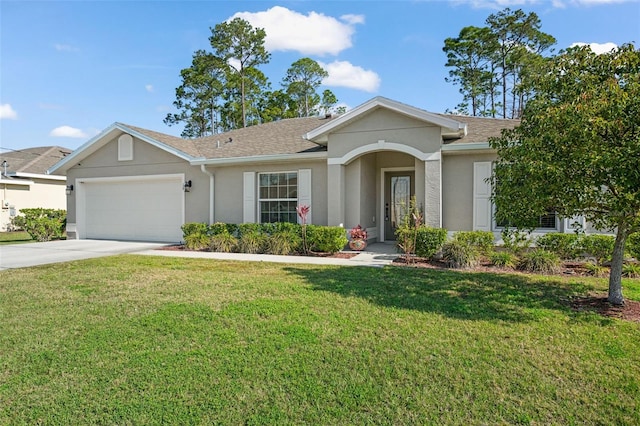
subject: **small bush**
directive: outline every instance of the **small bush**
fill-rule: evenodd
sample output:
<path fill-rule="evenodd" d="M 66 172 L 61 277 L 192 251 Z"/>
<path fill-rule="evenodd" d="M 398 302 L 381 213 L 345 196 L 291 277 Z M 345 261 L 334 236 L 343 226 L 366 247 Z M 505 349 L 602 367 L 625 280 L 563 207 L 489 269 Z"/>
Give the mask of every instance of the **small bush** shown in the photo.
<path fill-rule="evenodd" d="M 340 227 L 320 226 L 314 225 L 307 225 L 307 242 L 310 250 L 315 252 L 336 253 L 344 248 L 348 241 L 344 229 Z"/>
<path fill-rule="evenodd" d="M 267 253 L 277 255 L 288 255 L 296 253 L 298 251 L 301 244 L 301 237 L 292 232 L 280 231 L 269 236 L 267 240 Z"/>
<path fill-rule="evenodd" d="M 490 260 L 492 264 L 497 267 L 508 268 L 515 268 L 518 263 L 518 258 L 513 254 L 507 251 L 503 251 L 499 252 L 495 252 L 490 254 Z"/>
<path fill-rule="evenodd" d="M 479 254 L 475 246 L 458 241 L 453 240 L 445 243 L 442 248 L 443 260 L 450 268 L 468 268 L 477 265 Z"/>
<path fill-rule="evenodd" d="M 225 229 L 225 230 L 218 233 L 210 237 L 210 250 L 217 252 L 230 253 L 235 251 L 238 244 L 238 240 Z"/>
<path fill-rule="evenodd" d="M 583 253 L 582 244 L 582 237 L 576 234 L 558 233 L 548 233 L 541 236 L 536 239 L 536 246 L 543 249 L 555 253 L 563 259 L 576 259 Z"/>
<path fill-rule="evenodd" d="M 421 226 L 417 230 L 415 253 L 418 257 L 431 258 L 442 249 L 447 237 L 447 230 L 443 228 L 433 228 L 425 226 Z"/>
<path fill-rule="evenodd" d="M 640 261 L 640 232 L 638 232 L 628 236 L 626 244 L 626 248 L 630 255 L 634 257 L 636 260 Z"/>
<path fill-rule="evenodd" d="M 221 222 L 217 222 L 210 225 L 209 224 L 208 230 L 208 234 L 214 236 L 220 234 L 226 233 L 233 236 L 234 232 L 229 230 L 229 225 L 225 223 Z"/>
<path fill-rule="evenodd" d="M 35 208 L 26 208 L 20 210 L 20 215 L 16 216 L 11 219 L 11 225 L 16 228 L 26 231 L 34 240 L 41 242 L 64 238 L 66 223 L 66 210 Z"/>
<path fill-rule="evenodd" d="M 529 233 L 515 229 L 505 228 L 501 233 L 502 238 L 503 242 L 503 247 L 507 250 L 516 255 L 520 254 L 531 245 L 530 237 L 530 233 Z"/>
<path fill-rule="evenodd" d="M 622 272 L 622 276 L 629 278 L 640 278 L 640 263 L 625 263 L 623 266 Z"/>
<path fill-rule="evenodd" d="M 518 269 L 530 272 L 546 274 L 551 274 L 558 271 L 560 264 L 560 259 L 557 254 L 540 248 L 536 248 L 524 254 L 520 259 L 518 265 Z"/>
<path fill-rule="evenodd" d="M 190 250 L 201 250 L 208 249 L 211 244 L 211 237 L 205 233 L 201 233 L 195 232 L 189 234 L 184 237 L 185 247 Z"/>
<path fill-rule="evenodd" d="M 192 223 L 186 223 L 181 227 L 185 241 L 186 243 L 186 238 L 191 235 L 197 235 L 195 234 L 203 235 L 207 235 L 209 227 L 206 223 L 190 222 Z"/>
<path fill-rule="evenodd" d="M 597 277 L 602 277 L 607 276 L 609 272 L 608 268 L 605 267 L 596 263 L 590 262 L 584 263 L 584 267 L 589 274 L 594 276 Z"/>
<path fill-rule="evenodd" d="M 257 254 L 264 253 L 266 248 L 267 242 L 267 238 L 266 234 L 262 233 L 257 230 L 249 230 L 245 229 L 244 231 L 239 231 L 240 235 L 238 239 L 238 251 L 242 253 Z"/>
<path fill-rule="evenodd" d="M 600 264 L 611 260 L 615 241 L 615 237 L 608 235 L 591 234 L 593 235 L 585 235 L 582 239 L 582 245 L 584 252 L 595 259 Z"/>
<path fill-rule="evenodd" d="M 455 240 L 476 247 L 479 252 L 483 255 L 488 256 L 492 253 L 495 245 L 495 241 L 493 233 L 489 231 L 462 231 L 454 233 L 453 240 Z"/>

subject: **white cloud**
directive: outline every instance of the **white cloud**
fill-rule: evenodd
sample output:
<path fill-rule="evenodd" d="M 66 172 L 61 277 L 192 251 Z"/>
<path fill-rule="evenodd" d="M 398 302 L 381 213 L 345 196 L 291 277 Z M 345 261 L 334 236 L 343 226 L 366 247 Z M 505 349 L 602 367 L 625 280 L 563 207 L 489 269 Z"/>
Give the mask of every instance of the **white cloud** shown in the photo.
<path fill-rule="evenodd" d="M 49 134 L 49 136 L 56 137 L 81 138 L 86 138 L 89 136 L 80 129 L 69 126 L 64 125 L 56 128 L 52 130 Z"/>
<path fill-rule="evenodd" d="M 54 48 L 58 51 L 72 52 L 76 52 L 80 50 L 76 47 L 66 44 L 62 44 L 56 43 L 55 45 L 54 43 Z"/>
<path fill-rule="evenodd" d="M 146 85 L 145 86 L 145 90 L 150 93 L 153 93 L 154 92 L 154 88 L 153 85 L 149 84 L 148 84 Z"/>
<path fill-rule="evenodd" d="M 618 47 L 615 43 L 610 42 L 604 43 L 591 43 L 577 42 L 570 45 L 570 47 L 583 46 L 589 46 L 594 53 L 598 54 L 608 53 L 612 50 Z"/>
<path fill-rule="evenodd" d="M 354 65 L 346 61 L 335 61 L 329 64 L 319 63 L 328 73 L 328 77 L 323 80 L 323 85 L 352 88 L 369 92 L 374 92 L 378 90 L 381 81 L 379 76 L 373 71 L 364 69 Z"/>
<path fill-rule="evenodd" d="M 11 105 L 7 103 L 8 104 L 0 104 L 0 119 L 8 119 L 17 120 L 18 116 L 16 111 L 13 109 Z"/>
<path fill-rule="evenodd" d="M 266 33 L 265 46 L 268 51 L 296 51 L 306 55 L 335 55 L 352 46 L 352 37 L 355 31 L 354 25 L 364 23 L 364 17 L 360 15 L 344 15 L 340 19 L 315 12 L 310 12 L 307 16 L 280 6 L 275 6 L 267 10 L 255 13 L 245 12 L 240 12 L 233 15 L 230 19 L 238 17 L 248 21 L 254 28 L 263 28 Z"/>

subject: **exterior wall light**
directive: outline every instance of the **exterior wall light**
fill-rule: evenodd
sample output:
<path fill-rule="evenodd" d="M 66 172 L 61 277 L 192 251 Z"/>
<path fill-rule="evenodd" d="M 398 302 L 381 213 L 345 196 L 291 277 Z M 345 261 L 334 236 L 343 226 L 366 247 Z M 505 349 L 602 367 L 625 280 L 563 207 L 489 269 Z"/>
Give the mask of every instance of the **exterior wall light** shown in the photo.
<path fill-rule="evenodd" d="M 192 181 L 190 180 L 184 182 L 183 187 L 184 192 L 190 192 L 190 191 L 192 187 Z"/>
<path fill-rule="evenodd" d="M 67 185 L 66 188 L 66 194 L 69 195 L 70 195 L 73 190 L 74 190 L 74 186 L 72 185 Z"/>

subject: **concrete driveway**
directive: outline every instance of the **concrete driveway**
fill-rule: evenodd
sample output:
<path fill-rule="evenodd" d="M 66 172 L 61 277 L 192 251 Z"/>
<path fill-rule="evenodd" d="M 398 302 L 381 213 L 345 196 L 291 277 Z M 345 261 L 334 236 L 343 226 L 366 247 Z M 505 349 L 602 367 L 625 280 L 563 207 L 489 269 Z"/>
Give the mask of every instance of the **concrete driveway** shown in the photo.
<path fill-rule="evenodd" d="M 162 243 L 134 242 L 99 240 L 62 240 L 49 242 L 6 245 L 0 245 L 0 270 L 25 267 L 93 258 L 102 257 L 126 253 L 131 253 L 154 249 L 166 245 Z"/>

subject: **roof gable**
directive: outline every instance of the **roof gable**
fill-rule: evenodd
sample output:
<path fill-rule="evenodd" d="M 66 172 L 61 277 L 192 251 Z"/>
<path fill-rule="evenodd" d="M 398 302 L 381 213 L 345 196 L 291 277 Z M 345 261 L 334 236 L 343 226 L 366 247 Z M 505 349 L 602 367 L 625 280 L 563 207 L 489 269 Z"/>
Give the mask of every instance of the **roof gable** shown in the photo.
<path fill-rule="evenodd" d="M 343 127 L 368 114 L 375 110 L 382 108 L 422 121 L 436 125 L 442 128 L 443 136 L 463 137 L 466 133 L 466 124 L 452 118 L 439 114 L 432 113 L 383 97 L 376 97 L 355 108 L 324 125 L 310 131 L 304 135 L 305 139 L 321 144 L 326 144 L 328 138 L 328 134 Z"/>
<path fill-rule="evenodd" d="M 162 150 L 190 162 L 200 158 L 198 151 L 192 140 L 188 140 L 177 137 L 156 132 L 116 122 L 74 151 L 69 155 L 51 167 L 48 172 L 53 173 L 57 172 L 64 173 L 75 164 L 94 153 L 116 137 L 124 133 L 129 134 Z"/>

